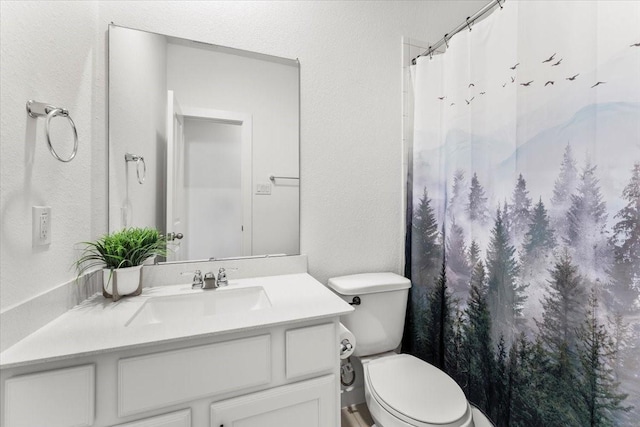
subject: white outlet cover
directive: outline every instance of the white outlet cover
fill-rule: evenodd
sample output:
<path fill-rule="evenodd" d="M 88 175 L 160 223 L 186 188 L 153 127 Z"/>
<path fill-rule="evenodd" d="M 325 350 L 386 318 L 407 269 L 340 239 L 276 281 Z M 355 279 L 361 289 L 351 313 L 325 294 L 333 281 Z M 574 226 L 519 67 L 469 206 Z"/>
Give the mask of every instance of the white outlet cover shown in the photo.
<path fill-rule="evenodd" d="M 45 246 L 51 243 L 51 206 L 32 206 L 32 243 L 34 247 L 39 246 Z"/>

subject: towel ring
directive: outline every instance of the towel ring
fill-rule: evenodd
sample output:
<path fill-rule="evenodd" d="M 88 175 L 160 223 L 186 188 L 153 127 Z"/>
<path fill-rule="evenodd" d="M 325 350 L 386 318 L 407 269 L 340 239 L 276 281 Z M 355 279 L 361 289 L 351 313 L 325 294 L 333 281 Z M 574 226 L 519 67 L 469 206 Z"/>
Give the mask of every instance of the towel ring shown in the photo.
<path fill-rule="evenodd" d="M 78 133 L 74 122 L 69 114 L 68 110 L 64 108 L 52 106 L 47 104 L 29 100 L 26 105 L 28 115 L 33 118 L 46 116 L 45 127 L 47 142 L 48 147 L 53 157 L 62 162 L 70 162 L 76 156 L 78 148 Z M 66 159 L 59 156 L 55 150 L 52 143 L 50 133 L 50 123 L 53 118 L 58 116 L 61 116 L 67 118 L 73 131 L 74 137 L 74 147 L 72 153 Z"/>
<path fill-rule="evenodd" d="M 125 153 L 125 162 L 136 161 L 136 173 L 139 184 L 143 184 L 145 180 L 146 174 L 146 164 L 143 156 L 139 156 L 131 153 Z M 140 171 L 140 163 L 143 167 L 142 172 L 142 177 Z"/>

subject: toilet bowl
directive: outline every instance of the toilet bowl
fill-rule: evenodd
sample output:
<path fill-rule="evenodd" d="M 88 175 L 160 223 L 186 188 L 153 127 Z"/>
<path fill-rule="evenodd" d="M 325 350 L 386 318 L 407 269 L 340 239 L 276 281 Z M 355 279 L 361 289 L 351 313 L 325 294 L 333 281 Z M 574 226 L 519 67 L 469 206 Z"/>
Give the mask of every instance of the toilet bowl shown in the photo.
<path fill-rule="evenodd" d="M 337 294 L 354 306 L 355 311 L 340 320 L 355 335 L 357 343 L 353 356 L 359 358 L 363 365 L 366 403 L 377 427 L 479 427 L 492 425 L 482 413 L 468 403 L 463 391 L 452 378 L 434 366 L 408 354 L 398 354 L 392 351 L 399 347 L 402 338 L 407 298 L 411 282 L 404 277 L 391 273 L 365 273 L 329 279 L 328 286 Z"/>
<path fill-rule="evenodd" d="M 368 361 L 362 360 L 364 372 L 365 396 L 367 406 L 378 427 L 467 427 L 474 426 L 471 408 L 466 399 L 463 392 L 453 379 L 437 368 L 410 355 L 394 354 Z"/>

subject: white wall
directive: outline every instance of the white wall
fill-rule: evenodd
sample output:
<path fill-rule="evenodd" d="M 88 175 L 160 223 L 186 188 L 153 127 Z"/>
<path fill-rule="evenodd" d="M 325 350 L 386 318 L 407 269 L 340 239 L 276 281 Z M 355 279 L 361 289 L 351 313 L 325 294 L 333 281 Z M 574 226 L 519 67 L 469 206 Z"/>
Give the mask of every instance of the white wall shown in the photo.
<path fill-rule="evenodd" d="M 0 311 L 8 308 L 75 278 L 76 274 L 72 265 L 75 259 L 74 243 L 92 238 L 106 229 L 106 150 L 104 130 L 105 114 L 105 74 L 103 57 L 106 26 L 98 25 L 97 4 L 90 2 L 2 2 L 0 6 L 0 214 Z M 29 98 L 67 108 L 76 125 L 79 137 L 78 155 L 69 163 L 58 162 L 49 153 L 44 132 L 44 118 L 32 119 L 26 115 L 25 104 Z M 32 205 L 47 205 L 52 207 L 51 228 L 52 244 L 48 247 L 32 248 L 31 209 Z M 70 130 L 62 117 L 51 122 L 59 129 L 53 143 L 65 158 L 72 147 Z"/>
<path fill-rule="evenodd" d="M 2 216 L 0 274 L 1 309 L 10 307 L 75 278 L 73 243 L 94 238 L 107 230 L 106 155 L 106 35 L 108 22 L 301 60 L 301 252 L 308 254 L 310 273 L 323 282 L 330 276 L 368 270 L 401 271 L 403 244 L 401 182 L 401 36 L 434 41 L 485 4 L 485 0 L 472 1 L 388 2 L 188 2 L 184 1 L 74 2 L 45 1 L 33 2 L 0 2 L 1 181 L 0 210 Z M 57 162 L 48 153 L 43 139 L 41 119 L 35 131 L 23 108 L 26 101 L 30 99 L 55 102 L 70 109 L 82 139 L 78 156 L 70 165 Z M 31 205 L 44 204 L 53 206 L 53 244 L 45 251 L 31 248 Z"/>
<path fill-rule="evenodd" d="M 228 52 L 231 50 L 219 51 L 170 43 L 168 47 L 167 70 L 167 86 L 173 91 L 183 108 L 191 107 L 231 111 L 250 115 L 252 126 L 252 182 L 251 189 L 252 217 L 251 231 L 252 251 L 246 255 L 258 255 L 280 253 L 299 254 L 299 182 L 291 180 L 279 180 L 274 184 L 269 181 L 269 175 L 286 176 L 298 176 L 299 166 L 299 68 L 291 61 Z M 255 195 L 256 184 L 267 184 L 272 186 L 271 195 Z M 216 168 L 219 163 L 215 158 L 210 158 L 210 168 Z M 226 251 L 227 256 L 239 256 L 242 251 Z"/>
<path fill-rule="evenodd" d="M 165 230 L 165 188 L 167 105 L 167 74 L 166 70 L 167 50 L 166 38 L 144 32 L 133 32 L 115 26 L 111 28 L 109 70 L 110 82 L 109 89 L 110 95 L 121 108 L 110 108 L 109 163 L 109 213 L 110 231 L 133 226 L 150 226 Z M 143 167 L 133 162 L 125 162 L 125 153 L 143 156 L 146 167 L 146 173 L 143 184 L 139 184 L 136 168 L 143 172 Z"/>

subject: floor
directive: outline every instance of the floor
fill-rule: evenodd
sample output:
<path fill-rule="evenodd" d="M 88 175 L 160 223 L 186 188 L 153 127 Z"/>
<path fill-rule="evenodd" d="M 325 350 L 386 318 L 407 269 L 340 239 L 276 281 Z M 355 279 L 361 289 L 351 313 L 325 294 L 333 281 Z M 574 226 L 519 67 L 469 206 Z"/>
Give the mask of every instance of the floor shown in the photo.
<path fill-rule="evenodd" d="M 348 407 L 342 408 L 341 415 L 341 427 L 370 427 L 374 425 L 374 423 L 368 410 L 365 403 L 356 405 L 352 405 Z"/>
<path fill-rule="evenodd" d="M 341 409 L 341 427 L 370 427 L 374 425 L 374 422 L 364 402 L 363 404 L 354 405 L 347 407 Z M 476 427 L 495 427 L 492 423 L 481 411 L 474 407 L 472 407 L 474 422 Z"/>

